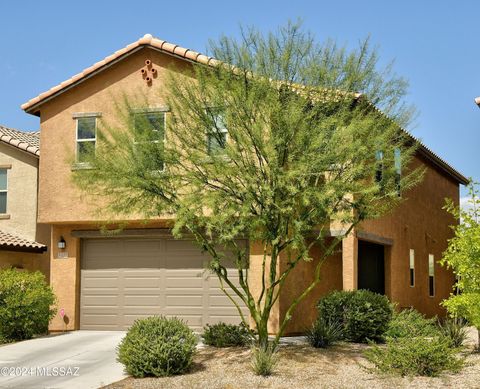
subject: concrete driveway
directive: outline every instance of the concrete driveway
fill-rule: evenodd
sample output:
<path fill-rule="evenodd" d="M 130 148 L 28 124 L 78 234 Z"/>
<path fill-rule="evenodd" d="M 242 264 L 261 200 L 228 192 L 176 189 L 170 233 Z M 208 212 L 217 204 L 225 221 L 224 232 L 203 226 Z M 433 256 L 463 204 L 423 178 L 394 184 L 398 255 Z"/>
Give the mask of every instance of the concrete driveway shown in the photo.
<path fill-rule="evenodd" d="M 123 366 L 116 361 L 116 347 L 125 333 L 120 331 L 75 331 L 21 342 L 0 347 L 0 388 L 45 389 L 58 389 L 62 388 L 75 389 L 95 389 L 107 384 L 120 380 L 126 376 L 123 370 Z"/>

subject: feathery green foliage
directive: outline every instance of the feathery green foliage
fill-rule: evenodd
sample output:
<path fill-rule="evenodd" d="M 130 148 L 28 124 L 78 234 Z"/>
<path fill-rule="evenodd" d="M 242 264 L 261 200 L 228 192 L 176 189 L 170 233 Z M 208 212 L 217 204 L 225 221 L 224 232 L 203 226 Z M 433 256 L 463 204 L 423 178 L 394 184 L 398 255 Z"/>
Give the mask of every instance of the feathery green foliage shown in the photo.
<path fill-rule="evenodd" d="M 480 335 L 480 202 L 479 191 L 476 183 L 472 182 L 469 186 L 469 192 L 470 198 L 465 208 L 456 207 L 452 200 L 447 200 L 446 209 L 454 216 L 461 221 L 458 225 L 452 227 L 455 235 L 449 242 L 447 250 L 444 252 L 441 264 L 450 268 L 454 271 L 457 280 L 454 288 L 456 293 L 452 293 L 449 299 L 443 301 L 442 303 L 453 316 L 464 317 L 478 330 Z M 480 336 L 479 337 L 478 349 L 480 350 Z"/>
<path fill-rule="evenodd" d="M 377 51 L 370 48 L 368 39 L 352 52 L 331 43 L 320 45 L 296 23 L 290 23 L 275 33 L 264 35 L 254 29 L 244 29 L 239 40 L 224 37 L 211 44 L 211 52 L 219 61 L 210 66 L 194 64 L 183 70 L 172 68 L 160 90 L 168 104 L 165 128 L 145 116 L 138 117 L 139 108 L 148 108 L 148 101 L 127 96 L 118 104 L 117 122 L 105 120 L 99 128 L 95 157 L 90 159 L 92 169 L 75 171 L 75 180 L 89 195 L 102 197 L 102 210 L 118 219 L 131 217 L 132 212 L 144 218 L 171 216 L 176 238 L 188 232 L 210 256 L 210 270 L 218 276 L 223 288 L 240 311 L 240 305 L 246 306 L 255 324 L 259 343 L 265 348 L 268 344 L 267 325 L 272 308 L 279 296 L 291 271 L 302 261 L 311 261 L 310 250 L 313 245 L 321 245 L 322 256 L 315 259 L 316 267 L 309 286 L 294 299 L 281 322 L 275 343 L 279 339 L 299 302 L 319 284 L 323 260 L 335 251 L 343 238 L 361 221 L 382 216 L 403 200 L 398 194 L 399 187 L 405 192 L 420 179 L 421 171 L 406 169 L 417 146 L 398 126 L 407 124 L 412 111 L 403 104 L 406 82 L 392 73 L 390 68 L 379 68 Z M 237 244 L 239 236 L 261 244 L 263 253 L 260 292 L 253 294 L 249 282 L 249 253 Z M 226 252 L 233 252 L 237 269 L 234 274 L 228 274 L 225 262 Z M 341 226 L 344 234 L 328 240 L 331 221 Z M 393 160 L 397 149 L 401 151 L 401 166 Z M 239 278 L 239 287 L 231 281 L 232 276 Z M 280 255 L 286 257 L 286 265 L 280 265 Z M 380 170 L 382 180 L 373 179 Z M 384 159 L 375 159 L 380 151 Z M 384 111 L 379 112 L 372 103 Z"/>
<path fill-rule="evenodd" d="M 411 337 L 388 338 L 385 347 L 372 344 L 364 353 L 367 359 L 374 364 L 376 370 L 383 373 L 388 373 L 403 376 L 425 376 L 434 377 L 439 375 L 444 372 L 459 372 L 465 364 L 464 358 L 458 355 L 458 349 L 453 348 L 450 340 L 443 336 L 425 337 L 421 337 L 409 336 Z"/>
<path fill-rule="evenodd" d="M 407 337 L 427 337 L 438 336 L 439 332 L 436 323 L 437 318 L 426 318 L 424 315 L 413 308 L 409 308 L 398 311 L 394 311 L 392 319 L 388 322 L 388 327 L 384 335 L 388 338 L 393 338 L 395 339 Z"/>

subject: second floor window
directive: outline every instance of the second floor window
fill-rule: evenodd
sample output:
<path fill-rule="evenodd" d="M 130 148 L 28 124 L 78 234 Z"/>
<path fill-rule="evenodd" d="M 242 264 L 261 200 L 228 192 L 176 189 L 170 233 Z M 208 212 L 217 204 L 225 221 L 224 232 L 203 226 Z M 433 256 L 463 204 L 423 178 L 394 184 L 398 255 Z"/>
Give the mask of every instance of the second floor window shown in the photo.
<path fill-rule="evenodd" d="M 395 176 L 395 183 L 398 195 L 401 196 L 401 151 L 399 148 L 395 148 L 394 153 Z"/>
<path fill-rule="evenodd" d="M 76 153 L 76 161 L 80 163 L 84 163 L 88 161 L 95 152 L 96 136 L 96 117 L 79 117 L 77 119 L 76 140 L 77 144 Z"/>
<path fill-rule="evenodd" d="M 135 137 L 134 141 L 137 155 L 138 155 L 149 170 L 156 171 L 160 171 L 164 170 L 164 160 L 163 156 L 165 136 L 166 118 L 166 112 L 162 111 L 146 111 L 144 112 L 135 112 L 133 115 L 133 122 L 135 133 Z"/>
<path fill-rule="evenodd" d="M 379 150 L 375 154 L 376 164 L 375 177 L 375 181 L 380 184 L 382 183 L 383 179 L 383 173 L 384 165 L 383 167 L 384 161 L 384 152 Z"/>
<path fill-rule="evenodd" d="M 410 249 L 409 267 L 410 285 L 412 287 L 416 286 L 415 285 L 415 253 L 413 249 Z"/>
<path fill-rule="evenodd" d="M 432 297 L 435 295 L 435 283 L 434 262 L 434 256 L 433 254 L 429 254 L 428 261 L 428 273 L 429 277 L 428 278 L 429 292 L 429 296 Z"/>
<path fill-rule="evenodd" d="M 227 143 L 227 139 L 228 131 L 225 124 L 224 117 L 219 110 L 215 109 L 208 109 L 207 112 L 211 118 L 213 125 L 210 131 L 207 132 L 207 151 L 209 155 L 217 154 L 221 154 L 223 153 Z"/>
<path fill-rule="evenodd" d="M 0 214 L 6 214 L 7 212 L 7 169 L 0 169 Z"/>

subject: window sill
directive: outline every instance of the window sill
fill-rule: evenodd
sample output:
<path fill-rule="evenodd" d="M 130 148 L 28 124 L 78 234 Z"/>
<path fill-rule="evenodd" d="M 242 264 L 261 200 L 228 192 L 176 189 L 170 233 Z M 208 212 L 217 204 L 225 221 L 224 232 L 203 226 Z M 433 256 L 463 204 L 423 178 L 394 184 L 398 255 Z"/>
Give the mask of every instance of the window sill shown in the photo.
<path fill-rule="evenodd" d="M 84 162 L 85 163 L 77 162 L 72 164 L 71 169 L 72 171 L 83 170 L 91 170 L 95 168 L 92 165 L 92 164 Z"/>
<path fill-rule="evenodd" d="M 0 220 L 3 220 L 10 219 L 10 214 L 0 214 Z"/>

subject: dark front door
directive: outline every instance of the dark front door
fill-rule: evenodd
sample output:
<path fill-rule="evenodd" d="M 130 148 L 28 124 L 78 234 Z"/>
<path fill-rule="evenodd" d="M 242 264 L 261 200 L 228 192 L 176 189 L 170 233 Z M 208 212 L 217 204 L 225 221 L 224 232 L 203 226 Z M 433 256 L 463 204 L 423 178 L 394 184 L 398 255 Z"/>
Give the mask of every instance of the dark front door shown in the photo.
<path fill-rule="evenodd" d="M 385 275 L 384 252 L 384 246 L 364 241 L 358 241 L 358 289 L 366 289 L 376 293 L 385 294 Z"/>

